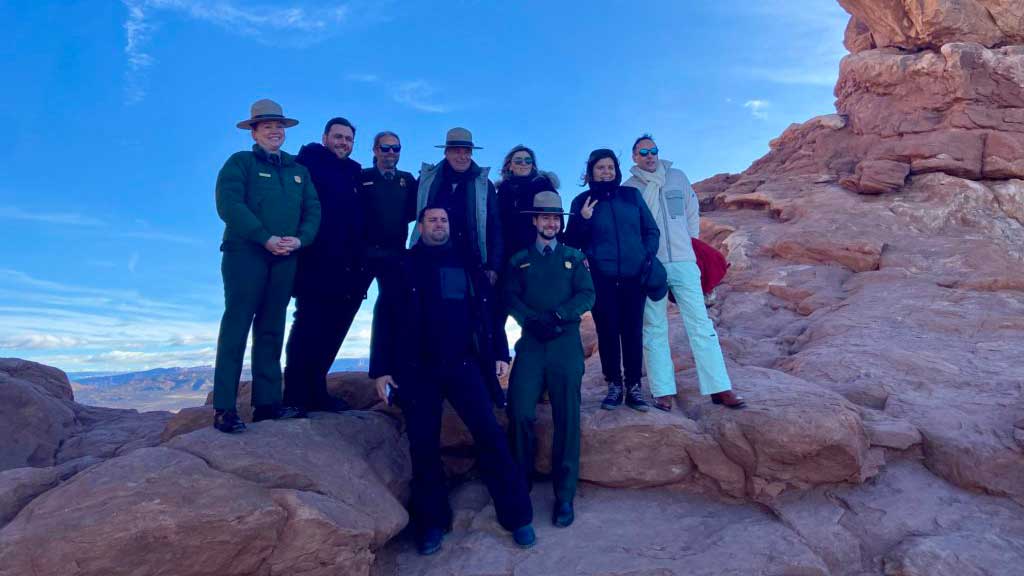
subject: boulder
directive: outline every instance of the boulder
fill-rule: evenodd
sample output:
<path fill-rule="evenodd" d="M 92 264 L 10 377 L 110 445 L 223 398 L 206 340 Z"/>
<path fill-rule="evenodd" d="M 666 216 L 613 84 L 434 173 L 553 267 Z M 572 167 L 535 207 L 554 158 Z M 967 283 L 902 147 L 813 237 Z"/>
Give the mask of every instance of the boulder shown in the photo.
<path fill-rule="evenodd" d="M 172 572 L 183 575 L 246 574 L 368 574 L 376 551 L 408 522 L 401 501 L 408 496 L 409 461 L 395 421 L 380 413 L 352 412 L 340 415 L 319 414 L 310 419 L 256 423 L 241 435 L 225 435 L 208 428 L 178 437 L 162 447 L 140 448 L 91 467 L 32 500 L 0 533 L 0 572 L 3 576 L 27 573 L 105 575 Z M 51 473 L 19 473 L 33 478 L 19 481 L 24 490 L 54 485 Z"/>
<path fill-rule="evenodd" d="M 56 369 L 32 362 L 9 358 L 0 360 L 0 470 L 33 466 L 44 467 L 53 465 L 62 442 L 77 428 L 70 385 L 65 374 Z"/>

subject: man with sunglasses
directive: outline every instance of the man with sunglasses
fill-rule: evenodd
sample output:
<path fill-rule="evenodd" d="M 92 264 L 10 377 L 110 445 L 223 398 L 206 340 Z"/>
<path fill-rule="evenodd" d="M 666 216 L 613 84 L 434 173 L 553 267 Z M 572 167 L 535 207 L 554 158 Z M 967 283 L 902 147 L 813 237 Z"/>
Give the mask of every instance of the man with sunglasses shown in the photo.
<path fill-rule="evenodd" d="M 701 288 L 701 276 L 690 238 L 699 238 L 700 228 L 699 201 L 686 175 L 668 161 L 659 159 L 659 150 L 651 135 L 643 134 L 635 140 L 631 151 L 635 165 L 631 169 L 632 177 L 622 184 L 640 190 L 660 230 L 658 257 L 666 268 L 669 288 L 674 296 L 684 323 L 696 366 L 700 390 L 703 395 L 711 395 L 713 402 L 731 408 L 743 408 L 745 401 L 733 392 L 714 325 L 708 317 Z M 668 412 L 672 409 L 672 399 L 676 392 L 675 372 L 668 335 L 667 298 L 659 301 L 647 300 L 644 313 L 643 340 L 648 377 L 655 407 Z"/>

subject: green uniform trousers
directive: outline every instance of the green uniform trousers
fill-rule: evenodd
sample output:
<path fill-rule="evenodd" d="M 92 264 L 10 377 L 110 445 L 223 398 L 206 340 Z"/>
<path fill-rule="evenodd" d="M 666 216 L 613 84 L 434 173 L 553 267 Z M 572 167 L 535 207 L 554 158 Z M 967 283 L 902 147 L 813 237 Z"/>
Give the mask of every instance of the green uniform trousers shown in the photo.
<path fill-rule="evenodd" d="M 297 262 L 296 256 L 279 257 L 254 244 L 224 244 L 221 265 L 225 296 L 225 311 L 221 321 L 216 356 L 214 383 L 214 408 L 221 410 L 232 410 L 236 408 L 237 390 L 250 328 L 253 327 L 253 342 L 251 354 L 252 387 L 252 405 L 259 406 L 280 403 L 282 395 L 282 377 L 280 359 L 284 335 L 287 306 L 290 300 Z"/>
<path fill-rule="evenodd" d="M 537 403 L 546 387 L 549 395 L 553 419 L 552 478 L 555 497 L 560 501 L 571 502 L 575 495 L 579 475 L 581 382 L 584 371 L 584 356 L 577 323 L 564 326 L 565 332 L 553 340 L 543 343 L 525 331 L 516 345 L 516 355 L 509 381 L 507 407 L 512 453 L 528 476 L 528 482 L 535 466 L 536 438 L 535 428 Z"/>

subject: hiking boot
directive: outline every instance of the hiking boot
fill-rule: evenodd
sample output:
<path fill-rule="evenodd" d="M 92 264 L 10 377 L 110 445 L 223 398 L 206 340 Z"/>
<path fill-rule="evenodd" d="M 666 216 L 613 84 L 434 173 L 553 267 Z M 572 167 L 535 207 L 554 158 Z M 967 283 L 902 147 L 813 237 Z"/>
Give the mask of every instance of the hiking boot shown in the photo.
<path fill-rule="evenodd" d="M 625 402 L 627 406 L 641 412 L 645 412 L 649 411 L 649 405 L 644 399 L 639 381 L 628 385 L 626 392 Z"/>
<path fill-rule="evenodd" d="M 613 381 L 608 381 L 608 392 L 601 404 L 601 408 L 607 410 L 615 410 L 623 401 L 623 386 L 621 382 Z"/>

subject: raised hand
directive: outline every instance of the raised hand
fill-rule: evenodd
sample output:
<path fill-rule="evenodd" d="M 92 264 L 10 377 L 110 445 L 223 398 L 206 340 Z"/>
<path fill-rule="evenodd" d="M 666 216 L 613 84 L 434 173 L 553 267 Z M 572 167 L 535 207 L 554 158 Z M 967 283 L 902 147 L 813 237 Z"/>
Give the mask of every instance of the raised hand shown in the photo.
<path fill-rule="evenodd" d="M 580 210 L 580 214 L 584 219 L 589 220 L 593 215 L 594 208 L 598 202 L 596 198 L 591 197 L 584 200 L 584 204 Z"/>

